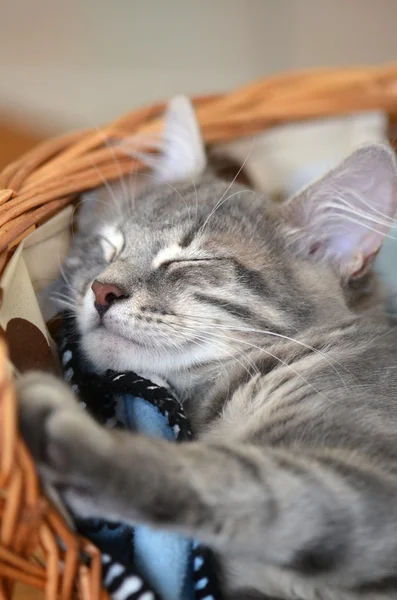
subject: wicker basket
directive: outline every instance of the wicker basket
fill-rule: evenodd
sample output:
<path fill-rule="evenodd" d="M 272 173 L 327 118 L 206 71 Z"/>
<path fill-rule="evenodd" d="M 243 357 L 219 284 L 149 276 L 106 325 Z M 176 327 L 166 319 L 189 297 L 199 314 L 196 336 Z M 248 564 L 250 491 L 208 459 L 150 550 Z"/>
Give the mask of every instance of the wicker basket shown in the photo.
<path fill-rule="evenodd" d="M 42 590 L 46 599 L 82 598 L 92 600 L 107 597 L 101 586 L 101 568 L 100 555 L 93 545 L 71 533 L 56 510 L 41 493 L 32 462 L 17 429 L 15 397 L 9 367 L 6 342 L 0 340 L 0 598 L 10 599 L 17 588 L 16 583 L 21 582 Z M 73 201 L 80 192 L 102 184 L 102 176 L 110 180 L 143 167 L 137 160 L 133 160 L 116 144 L 110 149 L 105 140 L 121 140 L 127 136 L 160 133 L 164 104 L 157 104 L 126 115 L 100 131 L 91 130 L 70 134 L 45 142 L 5 169 L 0 175 L 0 266 L 2 270 L 18 244 L 28 233 Z M 397 115 L 397 64 L 380 68 L 336 69 L 304 71 L 265 79 L 228 94 L 195 98 L 194 102 L 205 141 L 209 145 L 253 134 L 280 123 L 380 108 L 393 116 Z M 17 597 L 26 598 L 25 592 Z"/>

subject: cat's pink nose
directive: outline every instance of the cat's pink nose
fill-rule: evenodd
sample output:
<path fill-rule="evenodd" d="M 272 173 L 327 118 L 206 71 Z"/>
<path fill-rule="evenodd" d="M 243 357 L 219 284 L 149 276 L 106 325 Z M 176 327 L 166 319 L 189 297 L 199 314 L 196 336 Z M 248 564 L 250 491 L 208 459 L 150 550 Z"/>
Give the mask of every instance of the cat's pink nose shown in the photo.
<path fill-rule="evenodd" d="M 127 297 L 124 293 L 117 285 L 109 283 L 105 283 L 95 280 L 91 287 L 94 293 L 95 299 L 94 305 L 101 318 L 108 309 L 115 301 L 120 300 Z"/>

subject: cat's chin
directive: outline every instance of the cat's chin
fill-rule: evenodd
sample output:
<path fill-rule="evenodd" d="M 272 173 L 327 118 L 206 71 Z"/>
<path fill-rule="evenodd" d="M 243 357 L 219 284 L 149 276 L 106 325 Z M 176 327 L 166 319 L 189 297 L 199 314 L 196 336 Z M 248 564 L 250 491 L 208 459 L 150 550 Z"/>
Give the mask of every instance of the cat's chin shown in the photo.
<path fill-rule="evenodd" d="M 140 341 L 136 342 L 132 340 L 113 333 L 104 328 L 97 328 L 81 335 L 80 343 L 83 354 L 93 366 L 97 372 L 103 372 L 109 369 L 117 371 L 133 371 L 141 374 L 150 372 L 166 379 L 178 372 L 188 371 L 195 361 L 192 353 L 187 346 L 185 353 L 176 353 L 173 348 L 147 345 Z"/>

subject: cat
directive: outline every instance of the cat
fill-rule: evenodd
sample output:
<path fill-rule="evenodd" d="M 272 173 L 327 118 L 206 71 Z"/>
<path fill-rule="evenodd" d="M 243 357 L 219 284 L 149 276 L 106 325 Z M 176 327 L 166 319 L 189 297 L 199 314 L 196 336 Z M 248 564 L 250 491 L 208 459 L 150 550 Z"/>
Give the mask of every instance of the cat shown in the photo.
<path fill-rule="evenodd" d="M 208 545 L 219 556 L 225 599 L 342 600 L 397 598 L 397 333 L 384 320 L 351 307 L 351 291 L 369 276 L 373 261 L 390 229 L 397 206 L 397 175 L 394 154 L 386 145 L 372 145 L 357 150 L 332 171 L 283 204 L 274 205 L 238 183 L 225 183 L 208 170 L 205 151 L 192 107 L 186 97 L 173 100 L 167 112 L 162 153 L 148 158 L 154 174 L 137 178 L 138 196 L 133 196 L 134 181 L 125 180 L 84 196 L 78 229 L 64 264 L 64 280 L 57 297 L 75 316 L 84 355 L 100 373 L 107 368 L 153 374 L 169 382 L 185 405 L 198 441 L 176 445 L 134 434 L 107 431 L 79 409 L 70 389 L 55 377 L 39 373 L 24 374 L 18 383 L 20 425 L 44 482 L 57 488 L 67 505 L 79 515 L 142 523 L 189 535 Z"/>

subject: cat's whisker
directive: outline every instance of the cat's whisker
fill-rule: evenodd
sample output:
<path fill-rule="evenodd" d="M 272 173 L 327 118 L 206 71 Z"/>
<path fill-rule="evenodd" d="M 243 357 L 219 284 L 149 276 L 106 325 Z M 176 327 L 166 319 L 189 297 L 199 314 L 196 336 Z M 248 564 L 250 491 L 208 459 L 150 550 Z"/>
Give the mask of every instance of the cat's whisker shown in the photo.
<path fill-rule="evenodd" d="M 62 306 L 70 310 L 75 310 L 75 306 L 71 303 L 64 299 L 60 298 L 54 298 L 55 303 L 60 306 Z"/>
<path fill-rule="evenodd" d="M 331 208 L 336 209 L 339 213 L 343 213 L 346 215 L 352 215 L 364 220 L 365 221 L 369 221 L 382 227 L 391 228 L 397 227 L 397 224 L 393 220 L 387 221 L 382 221 L 374 217 L 367 213 L 356 210 L 348 206 L 345 206 L 336 202 L 331 202 L 326 205 L 326 209 Z M 333 216 L 338 219 L 340 219 L 340 214 L 336 213 L 336 214 L 326 212 L 323 216 L 323 220 L 327 219 L 327 223 L 329 218 Z M 367 224 L 361 223 L 364 227 Z"/>
<path fill-rule="evenodd" d="M 50 294 L 50 298 L 54 298 L 57 297 L 65 299 L 72 302 L 74 301 L 74 299 L 72 295 L 72 291 L 74 294 L 76 291 L 73 287 L 69 286 L 71 287 L 67 288 L 68 293 L 66 293 L 60 290 L 55 290 Z"/>
<path fill-rule="evenodd" d="M 394 218 L 379 210 L 373 203 L 371 204 L 365 200 L 362 194 L 350 187 L 348 188 L 344 194 L 336 193 L 335 199 L 341 200 L 352 208 L 354 208 L 354 205 L 348 202 L 347 198 L 350 196 L 358 203 L 364 204 L 372 213 L 376 213 L 381 217 L 387 222 L 394 222 Z"/>
<path fill-rule="evenodd" d="M 189 333 L 189 337 L 184 336 L 186 340 L 192 340 L 191 335 L 197 340 L 204 342 L 209 342 L 213 345 L 218 348 L 223 352 L 230 356 L 234 360 L 235 360 L 250 374 L 251 374 L 243 364 L 238 360 L 236 356 L 224 348 L 224 346 L 231 347 L 228 345 L 218 340 L 214 343 L 214 339 L 207 338 L 203 335 L 197 333 L 197 330 L 192 329 Z M 241 352 L 240 354 L 245 358 L 252 368 L 258 372 L 257 367 L 252 363 L 248 357 Z M 171 324 L 167 323 L 176 333 L 183 335 L 183 332 L 174 328 Z M 202 333 L 208 333 L 207 331 Z"/>
<path fill-rule="evenodd" d="M 152 173 L 145 172 L 141 171 L 137 171 L 136 174 L 145 177 L 150 178 L 154 180 L 158 183 L 164 185 L 165 185 L 174 191 L 182 201 L 187 209 L 189 209 L 188 205 L 185 198 L 182 195 L 173 185 L 160 179 L 159 177 Z"/>
<path fill-rule="evenodd" d="M 345 214 L 343 220 L 360 226 L 364 228 L 377 234 L 383 238 L 389 238 L 387 239 L 397 240 L 397 237 L 383 231 L 381 231 L 357 219 L 355 219 L 349 215 Z M 328 234 L 333 228 L 338 234 L 341 229 L 340 217 L 337 215 L 328 214 L 327 219 L 327 228 Z M 330 225 L 331 220 L 335 220 L 335 225 Z"/>
<path fill-rule="evenodd" d="M 306 384 L 315 392 L 324 398 L 328 399 L 328 397 L 315 387 L 315 386 L 288 363 L 275 354 L 264 348 L 243 340 L 241 340 L 243 344 L 258 351 L 267 355 L 276 360 L 289 370 L 293 372 L 298 378 Z M 227 336 L 227 340 L 228 339 L 235 343 L 241 341 L 237 339 Z"/>
<path fill-rule="evenodd" d="M 72 239 L 75 235 L 74 224 L 76 212 L 85 202 L 89 202 L 91 199 L 83 194 L 79 200 L 73 207 L 72 213 L 70 219 L 70 226 L 72 233 Z M 108 190 L 110 195 L 110 199 L 113 200 L 113 206 L 114 204 L 116 214 L 121 214 L 121 210 L 116 198 L 109 184 L 103 177 L 103 176 L 98 168 L 98 173 L 102 180 L 104 185 Z M 104 199 L 96 198 L 95 201 L 96 203 L 101 204 L 107 207 L 108 203 Z M 93 164 L 94 168 L 97 167 Z"/>
<path fill-rule="evenodd" d="M 339 362 L 334 359 L 329 357 L 319 350 L 294 338 L 266 330 L 256 329 L 230 325 L 223 325 L 212 323 L 211 326 L 212 328 L 224 331 L 238 331 L 250 333 L 255 333 L 273 336 L 295 343 L 304 347 L 317 354 L 331 366 L 346 387 L 346 384 L 340 373 L 332 363 L 336 364 L 342 368 L 347 372 L 351 374 L 347 368 Z M 199 319 L 194 323 L 192 325 L 196 326 L 201 324 Z M 186 318 L 190 319 L 192 318 L 188 317 Z"/>
<path fill-rule="evenodd" d="M 275 332 L 267 330 L 260 330 L 252 328 L 236 327 L 226 327 L 226 329 L 230 329 L 234 331 L 251 332 L 272 336 L 289 341 L 305 348 L 318 355 L 329 364 L 329 365 L 339 377 L 344 384 L 346 385 L 340 373 L 332 363 L 333 362 L 345 370 L 347 373 L 352 374 L 346 367 L 339 362 L 334 359 L 330 359 L 327 355 L 312 346 L 294 338 Z"/>
<path fill-rule="evenodd" d="M 72 301 L 73 300 L 72 296 L 66 294 L 60 291 L 54 291 L 51 295 L 51 297 L 57 297 L 64 298 L 64 299 Z"/>
<path fill-rule="evenodd" d="M 262 351 L 267 351 L 262 347 L 257 346 L 244 340 L 233 338 L 227 335 L 227 339 L 236 342 L 247 344 L 253 348 Z M 215 336 L 218 338 L 222 338 L 222 336 L 218 334 L 215 334 L 211 331 L 205 329 L 201 333 L 201 335 L 205 333 L 209 336 Z M 197 331 L 197 323 L 192 327 L 190 327 L 185 324 L 180 327 L 189 328 L 189 331 Z M 277 357 L 272 355 L 274 359 L 275 357 L 280 362 L 286 366 L 290 366 L 289 365 Z M 249 360 L 252 366 L 256 368 L 254 364 Z M 268 354 L 272 354 L 269 351 Z"/>
<path fill-rule="evenodd" d="M 71 311 L 75 309 L 74 305 L 72 303 L 65 299 L 61 298 L 52 298 L 52 300 L 57 306 L 61 306 Z"/>
<path fill-rule="evenodd" d="M 141 148 L 145 147 L 159 151 L 164 151 L 164 142 L 161 133 L 152 134 L 148 133 L 141 134 L 137 133 L 139 134 L 134 134 L 127 138 L 122 138 L 116 145 L 129 156 L 131 148 L 135 152 L 136 148 Z"/>
<path fill-rule="evenodd" d="M 228 186 L 207 217 L 203 224 L 200 228 L 198 235 L 202 234 L 208 222 L 213 215 L 219 207 L 223 202 L 225 197 L 233 185 L 244 168 L 252 152 L 254 147 L 258 140 L 253 140 L 250 148 L 245 159 L 231 182 Z M 251 192 L 257 194 L 252 190 L 246 190 Z M 234 195 L 233 194 L 226 199 L 228 199 Z"/>
<path fill-rule="evenodd" d="M 216 370 L 214 368 L 214 377 L 219 378 L 219 368 L 223 371 L 227 371 L 228 365 L 220 358 L 214 358 L 214 367 L 216 363 L 218 367 Z M 179 333 L 179 332 L 175 331 L 174 333 L 184 340 L 195 344 L 196 346 L 201 347 L 204 340 L 199 340 L 195 337 L 191 338 Z M 185 353 L 185 347 L 183 344 L 181 348 L 181 353 Z M 239 363 L 242 367 L 242 368 L 248 372 L 246 368 L 243 364 Z M 232 360 L 237 360 L 235 356 L 231 356 Z M 242 358 L 245 358 L 245 354 L 241 352 Z"/>
<path fill-rule="evenodd" d="M 62 278 L 68 287 L 70 291 L 74 291 L 74 287 L 72 283 L 68 278 L 66 275 L 66 274 L 60 255 L 59 257 L 59 272 Z"/>
<path fill-rule="evenodd" d="M 168 132 L 165 137 L 163 134 L 163 141 L 162 148 L 159 149 L 163 153 L 165 152 L 168 144 L 178 144 L 181 149 L 185 148 L 186 152 L 190 152 L 190 145 L 183 134 L 177 136 L 175 133 L 171 134 Z M 193 178 L 190 179 L 195 191 L 196 201 L 196 212 L 195 217 L 197 220 L 198 210 L 198 195 L 196 185 Z M 184 198 L 183 200 L 187 209 L 188 209 L 190 218 L 191 218 L 191 207 L 187 205 L 187 204 Z"/>
<path fill-rule="evenodd" d="M 91 160 L 92 167 L 94 168 L 100 177 L 109 194 L 110 199 L 113 200 L 113 205 L 117 214 L 121 220 L 123 216 L 121 205 L 116 195 L 109 182 L 103 175 L 99 167 Z M 106 206 L 108 204 L 103 200 L 100 202 Z"/>
<path fill-rule="evenodd" d="M 128 191 L 123 174 L 120 167 L 120 164 L 117 158 L 114 148 L 115 144 L 112 144 L 109 140 L 109 136 L 107 136 L 103 130 L 97 126 L 93 126 L 96 130 L 102 137 L 105 145 L 109 150 L 112 155 L 113 161 L 118 171 L 120 184 L 123 191 L 124 196 L 126 203 L 128 200 Z"/>
<path fill-rule="evenodd" d="M 381 218 L 375 216 L 378 211 L 374 210 L 375 211 L 367 210 L 367 211 L 356 208 L 343 197 L 335 197 L 332 202 L 329 202 L 323 205 L 326 212 L 328 208 L 334 208 L 338 210 L 352 214 L 364 219 L 372 221 L 382 226 L 393 228 L 397 227 L 397 225 L 394 219 L 386 215 L 382 215 Z"/>
<path fill-rule="evenodd" d="M 256 345 L 249 342 L 226 335 L 226 339 L 234 343 L 238 342 L 264 353 L 269 356 L 276 360 L 288 369 L 292 371 L 295 375 L 314 390 L 318 394 L 326 398 L 327 398 L 321 391 L 316 388 L 304 377 L 290 365 L 285 361 L 267 349 Z M 225 339 L 225 337 L 215 333 L 206 331 L 206 334 L 210 336 L 211 342 L 213 337 Z"/>
<path fill-rule="evenodd" d="M 226 203 L 229 200 L 235 196 L 238 195 L 245 193 L 250 193 L 256 196 L 257 196 L 257 193 L 253 190 L 246 188 L 248 189 L 241 190 L 237 190 L 239 191 L 233 193 L 226 197 L 222 196 L 222 202 L 218 202 L 216 206 L 211 212 L 209 216 L 207 218 L 204 223 L 200 228 L 197 234 L 197 238 L 203 234 L 205 227 L 208 223 L 210 218 L 211 217 L 215 214 L 216 210 L 218 210 L 222 204 Z"/>
<path fill-rule="evenodd" d="M 50 319 L 49 323 L 50 323 L 60 318 L 68 320 L 72 320 L 74 321 L 76 317 L 75 316 L 71 311 L 67 312 L 63 312 L 54 316 L 54 317 Z"/>
<path fill-rule="evenodd" d="M 133 214 L 136 208 L 136 199 L 138 195 L 138 171 L 137 167 L 134 171 L 129 173 L 128 179 L 128 183 L 130 191 L 129 199 L 127 205 L 129 213 Z M 132 183 L 132 175 L 133 177 L 133 186 Z"/>
<path fill-rule="evenodd" d="M 225 353 L 230 356 L 232 360 L 237 362 L 249 375 L 252 375 L 252 372 L 231 352 L 225 349 L 225 346 L 230 349 L 230 345 L 225 342 L 223 343 L 218 340 L 214 341 L 214 339 L 210 337 L 208 339 L 206 336 L 197 334 L 198 333 L 193 333 L 194 338 L 199 341 L 204 342 L 210 343 L 221 351 Z M 249 360 L 247 356 L 242 353 L 241 354 L 243 357 L 250 365 L 254 370 L 258 370 L 253 363 Z"/>
<path fill-rule="evenodd" d="M 132 161 L 137 159 L 144 165 L 154 169 L 157 158 L 149 152 L 144 151 L 145 146 L 149 150 L 155 150 L 156 152 L 160 152 L 164 151 L 164 142 L 160 134 L 137 134 L 121 142 L 119 146 Z M 138 176 L 148 176 L 152 174 L 135 169 L 129 173 L 128 179 L 130 191 L 128 198 L 127 206 L 131 208 L 131 215 L 136 206 L 137 190 L 138 185 L 137 182 Z M 134 177 L 134 182 L 133 187 L 131 182 L 132 174 Z"/>
<path fill-rule="evenodd" d="M 194 187 L 196 202 L 195 220 L 197 221 L 198 217 L 198 204 L 199 206 L 198 194 L 196 185 L 193 178 L 191 181 Z"/>

